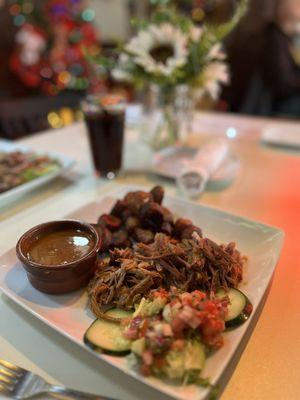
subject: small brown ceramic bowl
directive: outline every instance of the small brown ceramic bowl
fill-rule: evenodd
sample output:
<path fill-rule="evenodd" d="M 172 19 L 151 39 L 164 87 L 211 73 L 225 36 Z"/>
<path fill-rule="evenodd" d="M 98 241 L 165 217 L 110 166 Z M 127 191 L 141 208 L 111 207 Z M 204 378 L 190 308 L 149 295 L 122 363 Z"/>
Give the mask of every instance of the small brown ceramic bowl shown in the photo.
<path fill-rule="evenodd" d="M 45 223 L 35 226 L 22 235 L 17 244 L 16 249 L 17 256 L 21 262 L 26 271 L 28 279 L 33 286 L 40 291 L 51 294 L 60 294 L 67 293 L 86 286 L 93 275 L 96 268 L 97 253 L 101 245 L 101 240 L 97 231 L 92 225 L 84 222 L 73 220 L 59 220 Z M 40 264 L 29 259 L 28 252 L 37 241 L 43 236 L 47 234 L 69 229 L 82 231 L 90 234 L 93 239 L 90 249 L 87 254 L 74 261 L 59 265 L 46 265 Z"/>

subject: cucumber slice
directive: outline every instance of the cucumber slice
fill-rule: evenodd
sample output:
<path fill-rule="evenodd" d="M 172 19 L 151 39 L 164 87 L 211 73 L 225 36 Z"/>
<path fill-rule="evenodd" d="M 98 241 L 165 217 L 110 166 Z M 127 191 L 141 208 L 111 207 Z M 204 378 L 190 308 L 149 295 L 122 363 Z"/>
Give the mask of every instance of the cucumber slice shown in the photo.
<path fill-rule="evenodd" d="M 217 292 L 216 295 L 217 298 L 222 298 L 228 295 L 230 302 L 228 306 L 228 313 L 225 319 L 225 324 L 226 328 L 230 328 L 237 327 L 244 323 L 250 316 L 252 312 L 253 307 L 250 301 L 244 293 L 237 289 L 231 288 L 226 292 L 226 291 L 222 289 Z"/>
<path fill-rule="evenodd" d="M 107 320 L 101 319 L 96 319 L 91 325 L 86 332 L 84 336 L 84 343 L 92 349 L 103 353 L 118 356 L 124 356 L 130 353 L 131 349 L 131 342 L 123 337 L 122 333 L 122 329 L 119 323 Z M 110 313 L 112 313 L 116 316 L 124 318 L 124 313 L 129 314 L 122 310 L 110 310 Z"/>
<path fill-rule="evenodd" d="M 116 308 L 113 308 L 104 313 L 107 315 L 114 318 L 123 319 L 127 318 L 132 317 L 133 313 L 133 310 L 132 312 Z"/>
<path fill-rule="evenodd" d="M 124 319 L 130 317 L 130 319 L 133 315 L 133 311 L 135 310 L 130 311 L 126 311 L 121 309 L 115 308 L 113 308 L 105 312 L 101 312 L 98 316 L 98 319 L 102 319 L 107 320 L 111 322 L 119 323 Z"/>

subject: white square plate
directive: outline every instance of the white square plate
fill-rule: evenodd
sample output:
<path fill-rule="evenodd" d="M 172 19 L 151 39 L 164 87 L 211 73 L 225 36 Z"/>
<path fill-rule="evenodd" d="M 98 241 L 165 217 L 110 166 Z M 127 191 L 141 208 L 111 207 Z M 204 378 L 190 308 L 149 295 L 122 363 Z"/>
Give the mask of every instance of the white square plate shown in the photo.
<path fill-rule="evenodd" d="M 237 359 L 253 329 L 262 307 L 263 302 L 281 251 L 284 235 L 281 230 L 204 206 L 177 198 L 166 196 L 164 203 L 169 208 L 177 215 L 189 218 L 203 229 L 205 235 L 220 243 L 225 242 L 236 241 L 241 252 L 249 257 L 241 290 L 247 294 L 254 306 L 253 314 L 247 322 L 237 329 L 224 334 L 225 342 L 223 347 L 208 358 L 203 373 L 203 377 L 209 377 L 212 384 L 224 385 L 232 372 Z M 57 296 L 43 294 L 33 288 L 27 280 L 25 272 L 17 260 L 14 248 L 0 258 L 0 288 L 7 296 L 48 325 L 99 358 L 99 363 L 107 362 L 139 380 L 176 399 L 189 400 L 201 400 L 207 398 L 209 390 L 193 385 L 179 386 L 154 378 L 145 378 L 129 368 L 126 359 L 103 355 L 93 352 L 83 344 L 83 335 L 94 318 L 87 306 L 87 296 L 84 290 L 69 294 Z M 138 189 L 130 186 L 123 186 L 105 196 L 98 202 L 90 203 L 68 217 L 94 222 L 101 213 L 108 212 L 117 198 L 122 198 L 126 192 Z"/>
<path fill-rule="evenodd" d="M 28 182 L 15 187 L 0 194 L 0 206 L 5 203 L 15 198 L 49 182 L 57 177 L 72 167 L 75 163 L 75 161 L 63 155 L 55 153 L 47 153 L 46 155 L 53 159 L 56 159 L 60 163 L 60 167 L 57 170 L 39 177 Z M 31 150 L 24 146 L 17 145 L 13 143 L 6 140 L 0 140 L 0 152 L 11 152 L 15 151 L 30 152 Z M 35 154 L 45 155 L 45 153 L 39 153 L 34 151 Z"/>

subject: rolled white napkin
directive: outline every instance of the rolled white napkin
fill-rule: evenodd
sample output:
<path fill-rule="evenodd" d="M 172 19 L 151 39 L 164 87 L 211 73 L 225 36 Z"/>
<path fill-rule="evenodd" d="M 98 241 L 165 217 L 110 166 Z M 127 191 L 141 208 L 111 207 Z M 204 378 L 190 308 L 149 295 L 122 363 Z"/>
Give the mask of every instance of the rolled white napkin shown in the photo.
<path fill-rule="evenodd" d="M 182 163 L 183 167 L 181 172 L 177 177 L 177 183 L 183 193 L 190 197 L 195 197 L 202 193 L 209 179 L 217 170 L 228 155 L 229 151 L 229 146 L 227 140 L 223 138 L 215 138 L 205 142 L 195 156 L 190 160 L 184 160 Z"/>

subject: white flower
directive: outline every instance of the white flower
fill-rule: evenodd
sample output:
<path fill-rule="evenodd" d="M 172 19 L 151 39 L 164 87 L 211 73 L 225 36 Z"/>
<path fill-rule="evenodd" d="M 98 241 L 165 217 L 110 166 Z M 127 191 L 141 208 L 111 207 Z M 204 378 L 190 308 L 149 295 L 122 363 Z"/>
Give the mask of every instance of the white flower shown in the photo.
<path fill-rule="evenodd" d="M 188 40 L 187 36 L 183 34 L 181 30 L 168 23 L 165 23 L 159 26 L 151 25 L 145 30 L 140 31 L 136 37 L 132 38 L 125 48 L 128 53 L 132 55 L 135 63 L 144 68 L 146 72 L 167 76 L 171 75 L 175 69 L 184 65 L 187 60 L 188 50 L 187 48 Z"/>
<path fill-rule="evenodd" d="M 202 95 L 204 91 L 205 92 L 209 93 L 213 99 L 217 99 L 219 95 L 220 91 L 220 84 L 229 82 L 229 72 L 227 64 L 223 62 L 215 61 L 207 65 L 204 69 L 202 73 L 201 79 L 203 83 L 201 88 L 196 92 L 196 96 Z"/>
<path fill-rule="evenodd" d="M 129 70 L 131 62 L 130 57 L 126 54 L 122 53 L 119 57 L 118 60 L 118 64 L 112 71 L 112 75 L 115 80 L 122 81 L 127 81 L 131 82 L 132 78 L 128 70 Z"/>
<path fill-rule="evenodd" d="M 207 56 L 207 59 L 210 60 L 223 60 L 226 58 L 226 54 L 224 51 L 221 43 L 217 43 L 211 48 Z"/>
<path fill-rule="evenodd" d="M 114 68 L 111 73 L 113 78 L 117 81 L 130 82 L 131 80 L 131 76 L 124 70 L 120 68 Z"/>
<path fill-rule="evenodd" d="M 190 30 L 190 37 L 193 42 L 198 42 L 200 39 L 202 35 L 203 31 L 200 27 L 193 26 Z"/>

